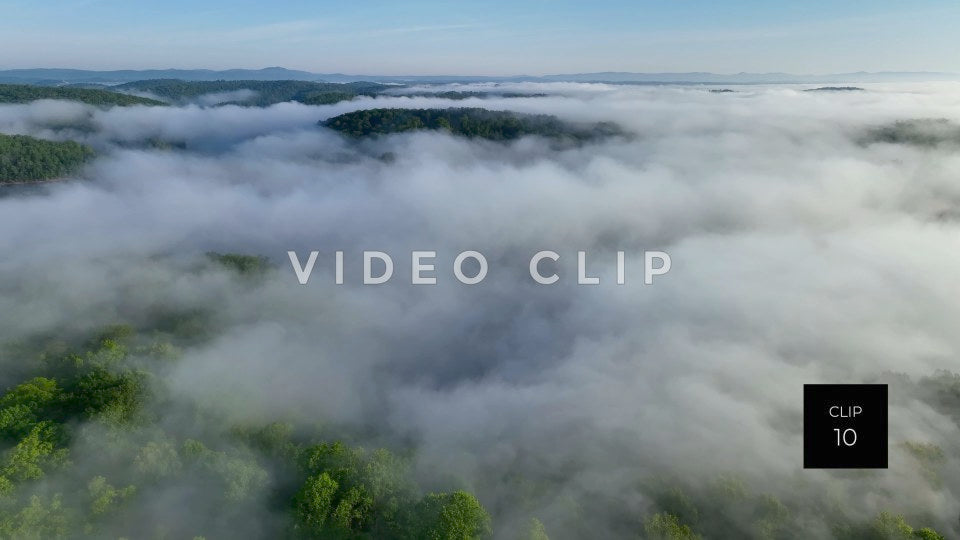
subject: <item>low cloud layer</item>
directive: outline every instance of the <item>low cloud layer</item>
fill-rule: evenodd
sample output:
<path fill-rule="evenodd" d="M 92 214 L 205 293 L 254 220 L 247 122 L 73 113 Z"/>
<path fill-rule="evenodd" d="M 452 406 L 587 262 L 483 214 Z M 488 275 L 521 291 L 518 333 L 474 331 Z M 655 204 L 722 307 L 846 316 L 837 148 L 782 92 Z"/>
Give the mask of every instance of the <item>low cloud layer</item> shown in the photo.
<path fill-rule="evenodd" d="M 503 523 L 515 518 L 501 502 L 513 488 L 510 474 L 550 480 L 555 489 L 535 496 L 536 511 L 549 526 L 561 520 L 570 499 L 584 501 L 603 494 L 616 502 L 609 514 L 641 513 L 654 506 L 644 482 L 662 476 L 694 484 L 722 473 L 741 477 L 751 488 L 789 501 L 821 499 L 827 491 L 852 515 L 868 518 L 885 509 L 932 515 L 941 529 L 957 535 L 958 426 L 902 387 L 891 385 L 890 470 L 861 476 L 802 470 L 802 384 L 869 381 L 897 372 L 914 380 L 957 367 L 960 257 L 958 227 L 960 157 L 955 148 L 863 142 L 868 129 L 903 119 L 943 118 L 960 123 L 957 85 L 867 85 L 865 93 L 806 93 L 795 87 L 737 87 L 733 93 L 708 93 L 705 88 L 521 83 L 496 89 L 549 96 L 448 100 L 429 97 L 376 97 L 320 107 L 289 103 L 265 108 L 131 107 L 102 110 L 57 101 L 0 107 L 0 132 L 88 141 L 101 153 L 76 180 L 30 192 L 0 192 L 0 338 L 91 327 L 160 305 L 215 307 L 223 321 L 223 334 L 185 350 L 185 360 L 167 376 L 179 397 L 238 419 L 322 421 L 371 444 L 413 444 L 418 474 L 427 485 L 460 484 L 473 490 Z M 316 122 L 356 108 L 475 106 L 555 115 L 570 122 L 615 121 L 636 136 L 559 150 L 533 137 L 506 145 L 420 132 L 352 142 Z M 255 253 L 271 257 L 279 269 L 255 288 L 222 275 L 183 272 L 204 251 Z M 936 442 L 948 456 L 943 486 L 930 485 L 897 442 Z M 359 285 L 361 251 L 378 249 L 394 256 L 397 271 L 389 285 Z M 481 251 L 491 263 L 488 278 L 472 288 L 456 283 L 451 267 L 455 254 L 467 249 Z M 545 248 L 561 253 L 558 285 L 536 286 L 526 272 L 530 255 Z M 438 286 L 409 285 L 410 250 L 437 250 Z M 642 285 L 643 250 L 666 250 L 674 260 L 671 272 L 650 286 Z M 309 286 L 300 287 L 284 253 L 322 251 Z M 576 286 L 576 252 L 583 250 L 602 282 L 596 287 Z M 333 283 L 333 251 L 346 251 L 346 285 Z M 614 285 L 617 250 L 627 252 L 628 283 Z M 153 139 L 185 144 L 182 150 L 154 149 L 139 143 Z M 801 518 L 814 536 L 825 534 L 813 513 Z M 489 91 L 488 85 L 457 85 L 442 90 Z M 609 528 L 609 515 L 596 514 L 583 519 Z"/>

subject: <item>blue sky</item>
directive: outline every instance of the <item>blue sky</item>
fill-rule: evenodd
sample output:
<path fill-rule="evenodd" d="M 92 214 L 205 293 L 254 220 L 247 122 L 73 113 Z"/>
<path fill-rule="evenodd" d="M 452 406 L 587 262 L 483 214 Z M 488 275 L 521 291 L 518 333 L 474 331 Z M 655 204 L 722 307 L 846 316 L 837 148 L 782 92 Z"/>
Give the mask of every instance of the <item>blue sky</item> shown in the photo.
<path fill-rule="evenodd" d="M 676 71 L 825 73 L 855 71 L 960 71 L 960 3 L 956 0 L 799 0 L 795 1 L 607 0 L 580 2 L 559 0 L 425 1 L 226 1 L 0 0 L 0 68 L 35 67 L 70 67 L 96 69 L 153 68 L 215 68 L 281 66 L 312 71 L 381 74 L 535 74 L 601 71 Z"/>

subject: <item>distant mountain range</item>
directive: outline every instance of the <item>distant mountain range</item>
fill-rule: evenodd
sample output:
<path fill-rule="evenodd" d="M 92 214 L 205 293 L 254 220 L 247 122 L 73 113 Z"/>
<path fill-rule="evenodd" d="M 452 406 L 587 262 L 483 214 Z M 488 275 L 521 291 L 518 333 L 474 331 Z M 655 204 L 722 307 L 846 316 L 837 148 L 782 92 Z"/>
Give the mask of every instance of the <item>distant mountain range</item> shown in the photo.
<path fill-rule="evenodd" d="M 936 72 L 863 72 L 816 75 L 800 75 L 785 73 L 753 73 L 717 74 L 704 72 L 668 73 L 603 72 L 536 76 L 465 76 L 447 75 L 391 76 L 373 75 L 321 74 L 275 67 L 256 70 L 244 69 L 216 70 L 194 69 L 163 69 L 100 71 L 52 68 L 0 70 L 0 83 L 23 83 L 52 85 L 84 83 L 91 84 L 114 84 L 149 79 L 216 80 L 293 80 L 339 82 L 368 81 L 392 83 L 507 82 L 555 82 L 559 81 L 582 82 L 606 82 L 631 84 L 707 83 L 732 84 L 767 83 L 853 83 L 886 82 L 960 81 L 960 74 Z"/>

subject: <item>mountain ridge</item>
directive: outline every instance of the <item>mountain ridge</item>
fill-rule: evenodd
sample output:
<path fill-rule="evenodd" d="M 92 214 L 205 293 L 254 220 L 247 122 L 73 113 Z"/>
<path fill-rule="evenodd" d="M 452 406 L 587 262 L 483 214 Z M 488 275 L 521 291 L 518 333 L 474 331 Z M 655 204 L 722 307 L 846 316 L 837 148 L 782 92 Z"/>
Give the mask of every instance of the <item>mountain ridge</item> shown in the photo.
<path fill-rule="evenodd" d="M 954 73 L 922 71 L 906 72 L 885 71 L 881 72 L 857 72 L 826 74 L 793 74 L 781 72 L 720 74 L 708 72 L 637 72 L 613 71 L 543 75 L 539 76 L 521 75 L 494 76 L 458 75 L 373 75 L 330 73 L 317 73 L 274 66 L 260 69 L 228 69 L 224 70 L 194 69 L 98 70 L 87 70 L 67 68 L 27 68 L 0 70 L 0 82 L 56 85 L 86 83 L 111 85 L 148 79 L 179 79 L 187 81 L 222 80 L 290 80 L 336 82 L 370 81 L 391 83 L 516 82 L 603 82 L 633 84 L 716 84 L 838 83 L 959 81 L 960 74 Z"/>

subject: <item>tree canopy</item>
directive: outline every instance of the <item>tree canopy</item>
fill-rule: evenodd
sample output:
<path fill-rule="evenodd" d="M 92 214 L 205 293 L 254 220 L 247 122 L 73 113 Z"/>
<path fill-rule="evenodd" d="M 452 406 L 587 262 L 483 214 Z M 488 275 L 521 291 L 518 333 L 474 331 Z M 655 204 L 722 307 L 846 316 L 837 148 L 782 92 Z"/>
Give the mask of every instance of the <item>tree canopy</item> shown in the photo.
<path fill-rule="evenodd" d="M 174 79 L 157 79 L 131 82 L 119 85 L 114 88 L 126 92 L 144 92 L 175 103 L 182 104 L 192 102 L 203 96 L 211 94 L 222 94 L 247 90 L 251 94 L 243 98 L 232 98 L 228 95 L 220 105 L 229 104 L 256 106 L 266 106 L 282 102 L 295 101 L 311 105 L 332 104 L 340 101 L 349 100 L 361 95 L 375 95 L 388 86 L 375 83 L 362 82 L 344 83 L 326 83 L 294 80 L 262 81 L 253 80 L 245 81 L 186 81 Z"/>
<path fill-rule="evenodd" d="M 435 92 L 425 91 L 406 93 L 400 95 L 407 97 L 433 97 L 454 100 L 463 100 L 471 98 L 487 99 L 496 98 L 522 98 L 545 97 L 549 94 L 541 93 L 498 92 L 494 91 L 439 91 Z"/>
<path fill-rule="evenodd" d="M 160 101 L 102 89 L 94 89 L 71 86 L 43 86 L 12 84 L 0 84 L 0 103 L 26 103 L 44 99 L 77 101 L 97 106 L 166 105 Z"/>
<path fill-rule="evenodd" d="M 476 497 L 464 491 L 424 493 L 411 476 L 409 459 L 386 449 L 371 449 L 320 438 L 317 433 L 280 423 L 221 425 L 221 419 L 192 406 L 185 411 L 194 428 L 190 430 L 163 424 L 155 409 L 174 402 L 157 375 L 181 357 L 173 342 L 180 336 L 160 330 L 165 325 L 149 322 L 140 328 L 122 324 L 101 329 L 86 337 L 42 339 L 17 349 L 24 379 L 0 392 L 0 538 L 66 538 L 87 537 L 174 538 L 250 536 L 313 539 L 481 539 L 490 535 L 490 516 Z M 177 502 L 211 518 L 208 522 L 172 521 L 150 509 L 170 486 L 177 486 Z M 233 254 L 209 254 L 208 264 L 223 265 L 243 275 L 264 259 Z M 262 504 L 268 504 L 278 519 L 264 524 Z"/>
<path fill-rule="evenodd" d="M 859 87 L 847 86 L 824 86 L 826 87 L 821 87 L 803 90 L 806 92 L 855 92 L 864 91 L 864 89 Z"/>
<path fill-rule="evenodd" d="M 0 135 L 0 183 L 16 183 L 33 182 L 59 178 L 70 174 L 86 161 L 93 157 L 94 153 L 90 147 L 71 141 L 48 141 L 22 135 Z"/>
<path fill-rule="evenodd" d="M 943 118 L 924 118 L 920 119 L 901 120 L 869 129 L 861 139 L 860 143 L 867 144 L 877 143 L 900 144 L 927 148 L 931 148 L 943 145 L 960 145 L 960 125 Z"/>
<path fill-rule="evenodd" d="M 584 126 L 568 123 L 549 115 L 532 115 L 506 111 L 495 111 L 478 108 L 416 109 L 399 109 L 381 108 L 355 111 L 337 116 L 321 122 L 322 125 L 353 137 L 362 137 L 420 130 L 443 130 L 461 136 L 507 142 L 530 134 L 553 139 L 564 139 L 583 141 L 595 138 L 623 134 L 617 125 L 610 123 L 601 123 Z"/>
<path fill-rule="evenodd" d="M 540 540 L 563 538 L 623 537 L 656 540 L 697 540 L 703 538 L 750 538 L 782 540 L 809 538 L 808 511 L 798 506 L 820 502 L 781 501 L 771 494 L 752 492 L 744 482 L 729 476 L 690 483 L 675 479 L 643 480 L 643 509 L 631 505 L 612 508 L 620 494 L 597 491 L 568 504 L 565 496 L 556 497 L 546 525 L 534 516 L 531 493 L 547 494 L 566 484 L 565 477 L 521 479 L 492 478 L 503 489 L 493 510 L 511 519 L 495 524 L 483 500 L 454 482 L 426 488 L 415 479 L 416 448 L 364 447 L 329 435 L 321 425 L 225 417 L 188 400 L 168 386 L 164 372 L 190 373 L 189 357 L 178 346 L 215 333 L 196 329 L 215 324 L 198 313 L 140 313 L 137 324 L 119 324 L 68 335 L 40 335 L 14 344 L 0 343 L 0 355 L 16 360 L 3 376 L 8 385 L 0 392 L 0 538 L 269 538 L 362 540 L 475 540 L 495 537 Z M 822 503 L 823 523 L 834 540 L 944 540 L 944 535 L 926 526 L 932 518 L 884 511 L 871 516 L 851 515 L 828 499 Z M 944 371 L 917 384 L 926 391 L 924 400 L 936 409 L 956 413 L 960 397 L 960 376 Z M 272 270 L 262 257 L 211 253 L 197 261 L 206 269 L 235 272 L 240 279 Z M 914 458 L 933 465 L 930 474 L 937 474 L 945 453 L 928 442 L 907 445 Z"/>

